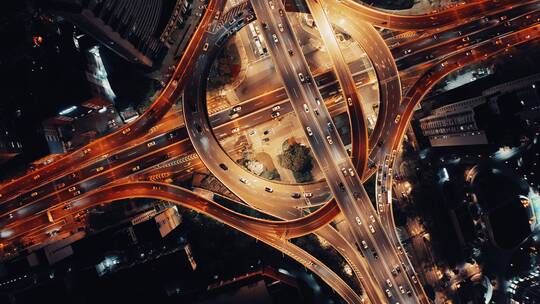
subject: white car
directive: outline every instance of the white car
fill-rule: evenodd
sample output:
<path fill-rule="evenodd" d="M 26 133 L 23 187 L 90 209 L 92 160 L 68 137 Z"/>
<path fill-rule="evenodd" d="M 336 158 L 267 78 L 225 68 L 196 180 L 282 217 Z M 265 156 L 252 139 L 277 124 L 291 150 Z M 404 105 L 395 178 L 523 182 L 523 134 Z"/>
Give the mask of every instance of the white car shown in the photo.
<path fill-rule="evenodd" d="M 372 233 L 375 233 L 374 227 L 371 225 L 369 225 L 369 228 Z"/>
<path fill-rule="evenodd" d="M 272 10 L 273 9 L 275 8 L 273 1 L 268 1 L 269 4 Z"/>
<path fill-rule="evenodd" d="M 241 110 L 241 106 L 236 106 L 232 108 L 232 112 L 235 113 L 239 112 Z"/>
<path fill-rule="evenodd" d="M 309 136 L 312 136 L 313 134 L 313 133 L 310 127 L 306 127 L 306 130 Z"/>
<path fill-rule="evenodd" d="M 147 143 L 147 147 L 151 147 L 157 144 L 156 143 L 155 141 L 150 141 L 152 142 Z"/>
<path fill-rule="evenodd" d="M 242 183 L 247 184 L 247 180 L 245 178 L 241 177 L 239 178 L 241 179 L 239 179 Z"/>
<path fill-rule="evenodd" d="M 307 113 L 308 111 L 309 113 L 309 106 L 308 108 L 307 104 L 303 104 L 304 111 Z"/>
<path fill-rule="evenodd" d="M 405 288 L 404 290 L 403 286 L 399 285 L 399 289 L 402 294 L 405 294 Z"/>
<path fill-rule="evenodd" d="M 239 132 L 240 128 L 239 130 L 239 127 L 234 127 L 236 128 L 232 128 L 231 131 L 232 133 L 236 133 Z"/>
<path fill-rule="evenodd" d="M 389 278 L 388 280 L 387 278 L 386 283 L 389 288 L 391 288 L 393 286 Z"/>
<path fill-rule="evenodd" d="M 303 74 L 302 73 L 298 73 L 299 80 L 303 83 L 305 80 L 305 78 Z"/>
<path fill-rule="evenodd" d="M 373 215 L 370 215 L 370 218 L 373 223 L 377 222 L 376 221 Z"/>
<path fill-rule="evenodd" d="M 392 294 L 389 289 L 386 289 L 385 291 L 388 298 L 391 298 L 392 296 Z"/>
<path fill-rule="evenodd" d="M 356 221 L 358 225 L 361 225 L 361 221 L 359 217 L 356 217 Z"/>
<path fill-rule="evenodd" d="M 329 136 L 326 136 L 326 138 L 329 144 L 333 144 L 333 142 L 331 136 L 327 135 Z"/>
<path fill-rule="evenodd" d="M 349 106 L 350 106 L 354 105 L 352 104 L 352 100 L 349 96 L 347 99 L 347 101 Z"/>
<path fill-rule="evenodd" d="M 284 29 L 281 23 L 279 23 L 278 26 L 279 31 L 282 32 L 284 31 Z"/>
<path fill-rule="evenodd" d="M 395 119 L 395 122 L 396 124 L 400 121 L 401 115 L 397 115 Z"/>
<path fill-rule="evenodd" d="M 304 192 L 304 194 L 303 194 L 305 198 L 309 198 L 313 196 L 314 195 L 310 192 Z"/>
<path fill-rule="evenodd" d="M 276 111 L 280 110 L 280 106 L 278 104 L 276 107 L 275 105 L 272 109 L 272 111 Z"/>
<path fill-rule="evenodd" d="M 348 169 L 348 170 L 351 177 L 354 177 L 355 175 L 355 173 L 353 169 L 351 168 Z"/>
<path fill-rule="evenodd" d="M 344 176 L 345 176 L 349 175 L 347 174 L 347 170 L 343 167 L 342 169 L 341 167 L 341 170 Z"/>
<path fill-rule="evenodd" d="M 272 34 L 273 40 L 275 43 L 278 43 L 279 41 L 276 34 Z"/>
<path fill-rule="evenodd" d="M 366 241 L 362 240 L 361 242 L 364 249 L 368 249 L 368 245 L 367 245 Z"/>

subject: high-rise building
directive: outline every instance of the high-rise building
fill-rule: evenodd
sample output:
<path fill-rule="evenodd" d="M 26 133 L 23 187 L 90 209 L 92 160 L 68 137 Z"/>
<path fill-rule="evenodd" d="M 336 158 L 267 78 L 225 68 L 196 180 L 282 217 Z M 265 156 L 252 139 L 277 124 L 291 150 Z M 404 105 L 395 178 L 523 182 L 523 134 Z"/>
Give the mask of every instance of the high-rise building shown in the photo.
<path fill-rule="evenodd" d="M 432 147 L 483 144 L 487 144 L 488 142 L 485 132 L 479 129 L 475 116 L 475 108 L 480 105 L 486 102 L 485 98 L 482 96 L 450 104 L 432 111 L 430 115 L 420 120 L 420 125 L 424 136 L 428 137 Z"/>
<path fill-rule="evenodd" d="M 15 132 L 13 128 L 10 127 L 7 120 L 0 119 L 0 164 L 1 164 L 11 159 L 17 155 L 22 152 L 22 145 Z"/>
<path fill-rule="evenodd" d="M 168 23 L 175 5 L 175 1 L 161 0 L 50 0 L 39 5 L 56 15 L 66 19 L 87 33 L 102 44 L 127 60 L 151 67 L 157 59 L 163 54 L 167 47 L 162 38 L 163 31 Z"/>
<path fill-rule="evenodd" d="M 540 129 L 540 95 L 538 89 L 540 85 L 540 73 L 498 85 L 497 85 L 483 91 L 481 95 L 476 97 L 444 105 L 431 110 L 427 115 L 419 119 L 419 123 L 422 135 L 429 139 L 430 146 L 435 147 L 478 145 L 484 145 L 494 143 L 499 143 L 505 145 L 512 145 L 510 139 L 516 140 L 520 134 L 514 134 L 513 131 L 526 128 L 536 131 Z"/>

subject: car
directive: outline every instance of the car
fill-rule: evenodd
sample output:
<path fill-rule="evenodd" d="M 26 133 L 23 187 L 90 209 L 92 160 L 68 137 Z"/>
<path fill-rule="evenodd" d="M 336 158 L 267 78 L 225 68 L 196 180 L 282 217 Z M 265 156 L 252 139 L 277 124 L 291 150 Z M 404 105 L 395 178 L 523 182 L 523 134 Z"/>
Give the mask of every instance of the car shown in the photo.
<path fill-rule="evenodd" d="M 273 41 L 276 43 L 280 42 L 279 41 L 276 34 L 272 34 Z"/>
<path fill-rule="evenodd" d="M 87 148 L 83 150 L 83 154 L 85 154 L 85 155 L 89 153 L 90 151 L 91 153 L 91 149 L 89 148 Z"/>
<path fill-rule="evenodd" d="M 418 282 L 417 277 L 416 279 L 415 275 L 411 275 L 411 279 L 413 282 L 413 283 L 417 284 Z"/>
<path fill-rule="evenodd" d="M 219 166 L 222 170 L 227 171 L 228 169 L 228 168 L 225 164 L 221 163 L 220 162 Z"/>
<path fill-rule="evenodd" d="M 316 97 L 315 100 L 318 106 L 319 105 L 321 104 L 320 99 Z"/>
<path fill-rule="evenodd" d="M 272 193 L 273 191 L 273 189 L 269 187 L 265 187 L 265 191 L 269 193 Z"/>
<path fill-rule="evenodd" d="M 348 175 L 347 171 L 344 167 L 342 168 L 341 169 L 341 170 L 344 176 L 347 176 Z"/>
<path fill-rule="evenodd" d="M 333 144 L 333 141 L 330 135 L 327 135 L 326 138 L 328 142 L 330 145 Z"/>
<path fill-rule="evenodd" d="M 369 217 L 372 222 L 373 223 L 377 222 L 376 221 L 373 215 L 370 215 Z"/>
<path fill-rule="evenodd" d="M 356 199 L 360 199 L 361 197 L 360 193 L 358 192 L 353 192 L 353 197 Z"/>
<path fill-rule="evenodd" d="M 284 31 L 283 25 L 280 23 L 279 22 L 278 27 L 279 31 L 282 32 Z"/>
<path fill-rule="evenodd" d="M 345 190 L 344 184 L 341 182 L 337 185 L 339 186 L 340 190 L 344 192 Z"/>
<path fill-rule="evenodd" d="M 238 105 L 238 106 L 233 107 L 232 110 L 233 113 L 239 113 L 237 112 L 241 111 L 242 107 Z"/>
<path fill-rule="evenodd" d="M 405 55 L 411 53 L 412 51 L 412 49 L 408 49 L 403 52 Z"/>
<path fill-rule="evenodd" d="M 77 196 L 81 194 L 81 191 L 79 190 L 74 192 L 73 191 L 73 196 Z"/>
<path fill-rule="evenodd" d="M 406 294 L 407 294 L 408 297 L 412 297 L 412 293 L 411 290 L 407 290 Z"/>
<path fill-rule="evenodd" d="M 272 112 L 271 117 L 272 118 L 274 119 L 279 117 L 280 116 L 280 112 Z"/>
<path fill-rule="evenodd" d="M 312 136 L 313 134 L 313 133 L 310 127 L 306 127 L 306 130 L 309 136 Z"/>
<path fill-rule="evenodd" d="M 361 243 L 364 249 L 368 249 L 368 245 L 367 245 L 366 241 L 362 240 Z"/>
<path fill-rule="evenodd" d="M 349 175 L 352 177 L 356 176 L 355 175 L 355 173 L 353 169 L 354 168 L 349 168 L 348 171 L 349 171 Z"/>
<path fill-rule="evenodd" d="M 328 122 L 327 125 L 327 127 L 329 131 L 333 131 L 334 129 L 334 128 L 331 122 Z"/>
<path fill-rule="evenodd" d="M 122 133 L 124 135 L 130 132 L 132 130 L 129 128 L 127 128 L 123 130 Z"/>
<path fill-rule="evenodd" d="M 314 112 L 318 117 L 319 115 L 319 111 L 316 107 L 314 110 Z"/>
<path fill-rule="evenodd" d="M 349 106 L 350 106 L 354 105 L 352 103 L 352 99 L 349 97 L 347 97 L 347 102 Z"/>
<path fill-rule="evenodd" d="M 72 205 L 68 203 L 66 204 L 61 208 L 64 210 L 68 210 L 72 208 Z"/>
<path fill-rule="evenodd" d="M 401 115 L 398 114 L 395 119 L 394 121 L 396 124 L 400 121 Z"/>
<path fill-rule="evenodd" d="M 256 134 L 256 130 L 252 129 L 253 130 L 250 130 L 248 134 L 250 135 L 248 136 L 254 136 Z"/>
<path fill-rule="evenodd" d="M 305 79 L 303 74 L 302 73 L 298 73 L 299 80 L 303 83 L 305 82 Z"/>
<path fill-rule="evenodd" d="M 72 188 L 71 186 L 68 190 L 68 192 L 72 192 L 76 190 L 76 188 L 74 185 Z"/>
<path fill-rule="evenodd" d="M 294 53 L 292 49 L 290 49 L 289 48 L 288 53 L 291 57 L 292 55 L 293 57 Z"/>
<path fill-rule="evenodd" d="M 56 185 L 56 188 L 57 190 L 62 188 L 66 186 L 66 184 L 64 183 L 60 183 Z"/>
<path fill-rule="evenodd" d="M 377 252 L 375 251 L 377 250 L 372 249 L 372 253 L 374 258 L 377 259 L 379 258 L 379 256 Z"/>
<path fill-rule="evenodd" d="M 147 143 L 147 147 L 151 147 L 157 144 L 156 143 L 155 141 L 150 141 L 152 142 Z"/>
<path fill-rule="evenodd" d="M 207 51 L 209 46 L 208 42 L 207 44 L 206 42 L 203 47 L 203 51 Z"/>
<path fill-rule="evenodd" d="M 293 193 L 292 192 L 291 197 L 295 199 L 299 199 L 301 197 L 300 193 Z"/>
<path fill-rule="evenodd" d="M 357 215 L 356 220 L 357 224 L 360 225 L 361 225 L 361 221 L 359 217 Z"/>
<path fill-rule="evenodd" d="M 403 294 L 407 293 L 406 292 L 402 285 L 399 285 L 398 287 L 401 293 Z"/>
<path fill-rule="evenodd" d="M 273 1 L 268 1 L 269 4 L 272 10 L 273 9 L 275 8 Z"/>
<path fill-rule="evenodd" d="M 240 182 L 242 182 L 243 184 L 247 184 L 248 182 L 245 178 L 241 177 L 239 178 Z"/>
<path fill-rule="evenodd" d="M 95 169 L 97 171 L 95 172 L 100 172 L 104 170 L 104 168 L 105 167 L 101 166 Z"/>
<path fill-rule="evenodd" d="M 392 294 L 389 289 L 385 289 L 385 292 L 388 298 L 391 298 L 392 296 Z"/>
<path fill-rule="evenodd" d="M 134 171 L 132 172 L 139 170 L 140 168 L 140 166 L 138 165 L 133 167 L 132 167 L 131 171 Z"/>
<path fill-rule="evenodd" d="M 309 106 L 308 108 L 307 104 L 303 104 L 304 111 L 307 113 L 308 111 L 309 113 Z"/>
<path fill-rule="evenodd" d="M 280 106 L 278 104 L 276 107 L 275 105 L 272 109 L 272 111 L 276 111 L 280 110 Z"/>
<path fill-rule="evenodd" d="M 231 131 L 232 133 L 236 133 L 239 132 L 240 128 L 239 130 L 239 127 L 234 127 L 236 128 L 232 128 Z"/>
<path fill-rule="evenodd" d="M 393 286 L 390 280 L 391 279 L 386 279 L 386 283 L 389 288 L 391 288 Z"/>
<path fill-rule="evenodd" d="M 38 192 L 32 192 L 31 195 L 31 197 L 34 197 L 38 195 Z"/>
<path fill-rule="evenodd" d="M 305 198 L 310 198 L 314 195 L 310 192 L 304 192 L 303 194 Z"/>
<path fill-rule="evenodd" d="M 371 225 L 369 225 L 369 230 L 372 232 L 370 233 L 375 233 L 374 227 Z"/>
<path fill-rule="evenodd" d="M 463 37 L 462 40 L 464 42 L 470 41 L 470 37 L 466 36 L 468 37 Z"/>
<path fill-rule="evenodd" d="M 261 140 L 264 142 L 269 142 L 270 140 L 270 139 L 266 137 Z"/>
<path fill-rule="evenodd" d="M 284 12 L 283 9 L 280 8 L 279 10 L 279 14 L 282 18 L 284 16 Z"/>
<path fill-rule="evenodd" d="M 268 29 L 268 24 L 266 23 L 262 23 L 263 29 Z"/>

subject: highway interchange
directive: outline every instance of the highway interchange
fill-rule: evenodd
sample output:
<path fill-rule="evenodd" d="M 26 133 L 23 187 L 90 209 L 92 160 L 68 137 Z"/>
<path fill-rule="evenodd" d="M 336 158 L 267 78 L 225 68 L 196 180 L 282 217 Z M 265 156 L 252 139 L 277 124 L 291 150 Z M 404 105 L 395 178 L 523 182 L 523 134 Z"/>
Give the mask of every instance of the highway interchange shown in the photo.
<path fill-rule="evenodd" d="M 319 75 L 312 75 L 282 3 L 278 1 L 256 0 L 243 4 L 242 18 L 221 14 L 235 20 L 215 26 L 217 13 L 223 11 L 224 1 L 211 1 L 171 80 L 147 112 L 134 122 L 118 131 L 27 175 L 0 186 L 0 239 L 6 255 L 16 254 L 18 240 L 28 235 L 36 237 L 32 247 L 46 241 L 52 230 L 68 227 L 67 218 L 97 204 L 128 198 L 145 197 L 168 200 L 199 211 L 269 244 L 296 259 L 319 276 L 350 303 L 369 301 L 376 303 L 424 303 L 429 302 L 397 238 L 391 214 L 392 162 L 415 107 L 436 83 L 454 70 L 508 51 L 512 47 L 537 39 L 538 1 L 479 1 L 420 16 L 402 16 L 389 14 L 351 1 L 307 1 L 331 57 L 336 77 L 329 71 Z M 233 161 L 219 143 L 218 138 L 231 135 L 231 124 L 249 126 L 270 120 L 271 107 L 279 103 L 282 111 L 294 111 L 308 139 L 314 155 L 328 181 L 302 185 L 271 182 L 251 174 Z M 223 113 L 209 117 L 206 108 L 206 78 L 221 44 L 249 22 L 259 22 L 277 72 L 284 83 L 284 88 L 242 105 L 242 116 L 235 121 Z M 177 166 L 175 173 L 186 172 L 186 167 L 205 166 L 236 195 L 251 206 L 282 221 L 267 221 L 250 218 L 225 209 L 186 190 L 163 183 L 142 181 L 161 172 L 169 173 Z M 361 102 L 357 89 L 365 80 L 366 67 L 358 63 L 346 64 L 337 43 L 330 22 L 349 33 L 362 47 L 370 59 L 378 79 L 380 98 L 379 117 L 369 140 Z M 349 262 L 365 292 L 361 296 L 321 262 L 286 240 L 313 232 L 327 240 Z M 430 30 L 412 41 L 390 48 L 370 23 L 385 28 L 401 30 Z M 352 128 L 352 159 L 348 154 L 335 130 L 331 114 L 347 111 Z M 378 199 L 375 210 L 361 182 L 377 171 L 383 187 L 377 184 Z M 185 128 L 163 123 L 174 103 L 182 97 Z M 305 202 L 294 198 L 292 193 L 314 193 L 312 201 L 323 206 L 306 216 L 297 208 Z M 325 105 L 325 86 L 340 87 L 343 95 L 341 103 Z M 190 162 L 166 166 L 195 152 L 200 156 Z M 400 78 L 414 75 L 416 79 L 403 90 Z M 347 219 L 336 228 L 329 225 L 336 217 Z M 326 79 L 321 83 L 316 82 L 317 77 Z M 396 266 L 404 270 L 396 274 Z M 455 23 L 457 15 L 462 22 Z"/>

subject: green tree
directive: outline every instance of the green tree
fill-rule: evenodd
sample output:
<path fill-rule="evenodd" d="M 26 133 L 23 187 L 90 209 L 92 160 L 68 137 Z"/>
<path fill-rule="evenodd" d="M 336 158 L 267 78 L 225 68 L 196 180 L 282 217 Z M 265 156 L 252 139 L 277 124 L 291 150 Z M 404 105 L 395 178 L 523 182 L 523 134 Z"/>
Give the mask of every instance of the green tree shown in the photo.
<path fill-rule="evenodd" d="M 294 143 L 284 150 L 282 154 L 280 155 L 279 160 L 281 166 L 294 172 L 303 173 L 312 171 L 313 166 L 313 162 L 312 158 L 310 154 L 310 148 L 300 144 Z"/>

